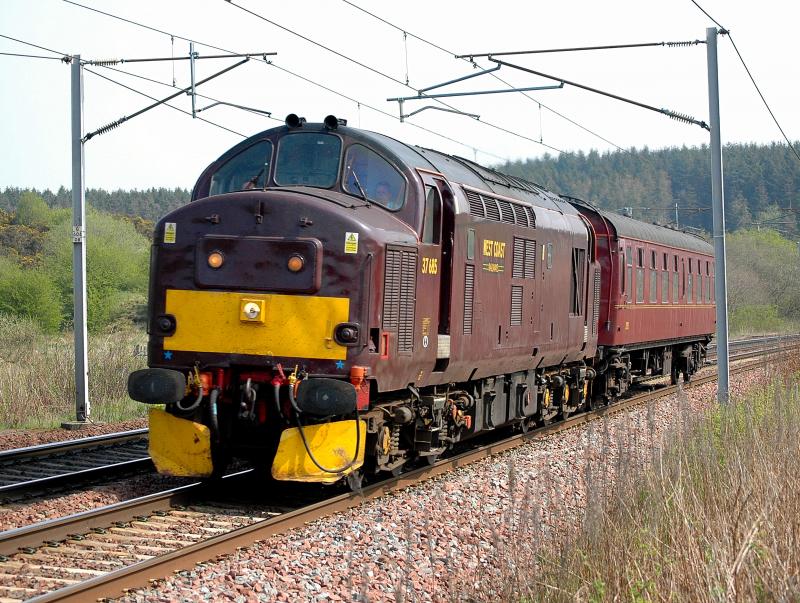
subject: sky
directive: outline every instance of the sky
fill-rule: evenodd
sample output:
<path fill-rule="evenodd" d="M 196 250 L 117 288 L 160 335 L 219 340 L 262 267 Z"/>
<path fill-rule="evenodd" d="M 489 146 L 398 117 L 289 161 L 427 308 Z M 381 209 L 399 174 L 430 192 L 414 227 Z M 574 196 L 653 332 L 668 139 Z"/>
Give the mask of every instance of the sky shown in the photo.
<path fill-rule="evenodd" d="M 0 0 L 0 33 L 55 51 L 49 52 L 0 37 L 0 52 L 50 56 L 80 54 L 83 61 L 188 56 L 190 38 L 200 56 L 230 52 L 278 53 L 252 60 L 196 89 L 199 96 L 271 112 L 272 118 L 220 104 L 198 113 L 216 126 L 162 105 L 86 142 L 85 186 L 92 188 L 190 187 L 205 167 L 242 138 L 281 124 L 289 112 L 320 122 L 329 113 L 348 120 L 348 124 L 387 134 L 402 141 L 477 160 L 486 165 L 571 152 L 703 145 L 710 141 L 707 130 L 568 85 L 561 89 L 441 99 L 449 106 L 481 118 L 428 109 L 399 123 L 399 105 L 386 99 L 416 95 L 417 90 L 479 71 L 460 54 L 705 39 L 707 27 L 715 25 L 691 0 L 563 0 L 555 2 L 497 0 L 482 4 L 455 1 L 297 0 L 290 2 L 243 0 L 139 0 L 135 2 L 79 0 L 82 4 L 165 32 L 161 33 L 59 0 Z M 56 188 L 71 185 L 70 66 L 60 61 L 0 55 L 0 138 L 3 142 L 0 187 Z M 705 121 L 709 119 L 706 49 L 705 44 L 674 48 L 656 47 L 504 57 L 511 63 Z M 730 34 L 789 139 L 800 140 L 800 68 L 796 43 L 786 25 L 800 22 L 800 3 L 784 1 L 696 0 Z M 116 64 L 112 69 L 86 65 L 84 75 L 84 134 L 152 104 L 151 99 L 102 78 L 109 78 L 159 100 L 190 84 L 188 60 Z M 784 141 L 726 37 L 718 38 L 722 143 L 767 143 Z M 504 66 L 496 75 L 516 87 L 550 86 L 558 83 Z M 508 86 L 488 74 L 440 89 L 451 92 L 503 89 Z M 197 80 L 204 79 L 240 59 L 197 60 Z M 170 103 L 183 111 L 191 111 L 191 98 L 183 94 Z M 404 104 L 405 114 L 437 102 L 413 100 Z M 196 108 L 205 108 L 214 101 L 197 96 Z M 485 58 L 474 59 L 480 69 L 492 66 Z"/>

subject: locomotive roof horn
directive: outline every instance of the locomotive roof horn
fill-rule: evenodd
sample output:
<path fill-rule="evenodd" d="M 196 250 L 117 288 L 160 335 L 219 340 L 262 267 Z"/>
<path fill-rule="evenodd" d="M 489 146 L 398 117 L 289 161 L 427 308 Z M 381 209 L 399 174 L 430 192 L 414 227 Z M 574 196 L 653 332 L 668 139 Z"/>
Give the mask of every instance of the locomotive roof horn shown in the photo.
<path fill-rule="evenodd" d="M 339 120 L 333 115 L 329 115 L 324 118 L 324 122 L 325 127 L 329 130 L 336 130 L 339 125 Z"/>
<path fill-rule="evenodd" d="M 295 113 L 291 113 L 286 117 L 285 122 L 286 126 L 290 128 L 295 128 L 302 127 L 306 122 L 306 118 L 302 117 L 298 117 Z"/>

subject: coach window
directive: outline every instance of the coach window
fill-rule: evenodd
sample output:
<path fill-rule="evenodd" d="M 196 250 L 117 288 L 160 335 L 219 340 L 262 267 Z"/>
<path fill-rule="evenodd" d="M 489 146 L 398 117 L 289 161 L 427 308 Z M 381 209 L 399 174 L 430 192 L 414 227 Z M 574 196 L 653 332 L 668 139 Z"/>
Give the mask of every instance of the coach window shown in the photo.
<path fill-rule="evenodd" d="M 687 303 L 693 303 L 693 268 L 694 266 L 692 258 L 689 258 L 689 268 L 688 273 L 686 295 L 687 299 Z"/>
<path fill-rule="evenodd" d="M 650 271 L 650 283 L 649 300 L 651 304 L 657 303 L 657 294 L 658 278 L 658 274 L 656 266 L 656 258 L 657 256 L 655 251 L 651 251 Z"/>
<path fill-rule="evenodd" d="M 346 154 L 345 163 L 343 185 L 345 191 L 359 197 L 365 198 L 390 210 L 399 210 L 404 203 L 406 190 L 404 178 L 387 160 L 371 150 L 361 145 L 355 144 L 350 146 Z"/>
<path fill-rule="evenodd" d="M 289 186 L 294 185 L 327 188 L 332 187 L 336 183 L 339 167 L 341 148 L 341 139 L 334 134 L 310 133 L 294 133 L 285 136 L 279 141 L 274 179 L 276 184 Z"/>
<path fill-rule="evenodd" d="M 697 263 L 697 274 L 698 272 L 697 282 L 696 301 L 699 305 L 703 300 L 703 289 L 706 283 L 704 282 L 707 280 L 703 277 L 701 269 L 701 262 L 698 258 Z"/>
<path fill-rule="evenodd" d="M 644 249 L 640 248 L 637 248 L 637 259 L 636 282 L 636 303 L 644 303 Z"/>
<path fill-rule="evenodd" d="M 272 142 L 265 140 L 257 143 L 242 151 L 230 159 L 212 175 L 209 192 L 209 196 L 217 195 L 229 192 L 264 188 L 268 176 L 272 152 Z"/>
<path fill-rule="evenodd" d="M 629 246 L 626 249 L 626 259 L 627 267 L 625 291 L 630 299 L 632 296 L 632 276 L 633 254 L 633 248 Z"/>
<path fill-rule="evenodd" d="M 672 303 L 679 303 L 679 283 L 678 260 L 678 256 L 674 254 L 673 271 L 673 276 L 672 299 Z"/>

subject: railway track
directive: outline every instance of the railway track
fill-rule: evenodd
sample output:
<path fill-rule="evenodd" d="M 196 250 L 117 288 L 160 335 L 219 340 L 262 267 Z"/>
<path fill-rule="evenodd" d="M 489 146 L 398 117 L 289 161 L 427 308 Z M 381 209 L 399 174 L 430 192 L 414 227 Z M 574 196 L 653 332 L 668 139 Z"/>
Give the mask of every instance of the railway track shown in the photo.
<path fill-rule="evenodd" d="M 147 451 L 147 429 L 134 430 L 36 446 L 0 451 L 0 500 L 11 501 L 38 493 L 52 493 L 54 488 L 65 487 L 73 488 L 77 485 L 99 478 L 105 478 L 111 474 L 151 471 L 153 467 Z"/>
<path fill-rule="evenodd" d="M 474 449 L 364 488 L 360 493 L 345 493 L 295 506 L 286 501 L 266 507 L 252 507 L 249 513 L 243 511 L 241 503 L 221 503 L 210 500 L 207 486 L 198 483 L 99 509 L 18 529 L 0 534 L 0 603 L 16 603 L 25 599 L 41 603 L 52 601 L 71 602 L 88 601 L 117 596 L 125 590 L 146 585 L 151 579 L 162 577 L 299 526 L 316 519 L 360 505 L 363 501 L 375 498 L 557 432 L 572 428 L 592 420 L 623 411 L 677 391 L 677 386 L 663 386 L 658 389 L 631 397 L 612 406 L 576 415 L 566 420 Z M 233 492 L 235 501 L 245 492 L 252 494 L 252 486 L 234 488 L 248 471 L 228 477 L 223 490 Z M 696 378 L 685 387 L 694 387 L 716 380 L 716 374 Z M 764 365 L 764 360 L 734 367 L 731 372 L 743 372 Z"/>
<path fill-rule="evenodd" d="M 78 485 L 112 475 L 152 470 L 152 464 L 147 453 L 147 428 L 5 451 L 0 451 L 0 502 L 12 502 L 28 499 L 39 494 L 52 494 L 54 489 L 63 488 L 73 489 Z M 786 335 L 748 338 L 730 341 L 731 360 L 742 360 L 759 356 L 765 348 L 776 349 L 796 345 L 800 339 L 800 335 Z M 715 360 L 713 343 L 708 349 Z M 654 379 L 645 378 L 640 383 L 647 383 Z"/>

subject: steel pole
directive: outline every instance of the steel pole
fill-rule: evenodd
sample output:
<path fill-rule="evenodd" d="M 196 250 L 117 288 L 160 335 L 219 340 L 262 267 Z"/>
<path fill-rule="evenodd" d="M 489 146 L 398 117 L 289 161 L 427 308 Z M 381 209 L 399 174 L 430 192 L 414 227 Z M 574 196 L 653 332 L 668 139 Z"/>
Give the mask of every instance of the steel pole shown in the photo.
<path fill-rule="evenodd" d="M 74 298 L 73 315 L 75 366 L 75 389 L 76 423 L 62 423 L 65 428 L 75 428 L 87 423 L 90 413 L 90 407 L 88 383 L 88 359 L 87 354 L 88 342 L 86 318 L 87 314 L 86 289 L 86 243 L 84 169 L 84 144 L 82 139 L 83 123 L 83 101 L 82 68 L 79 55 L 73 55 L 71 67 L 71 118 L 72 152 L 73 244 L 73 294 Z"/>
<path fill-rule="evenodd" d="M 712 189 L 713 235 L 715 262 L 716 341 L 717 347 L 718 385 L 717 401 L 721 404 L 727 404 L 729 396 L 729 355 L 726 272 L 726 257 L 722 155 L 721 148 L 717 51 L 717 40 L 718 32 L 716 28 L 706 28 L 707 50 L 710 127 L 710 143 L 712 159 Z"/>

